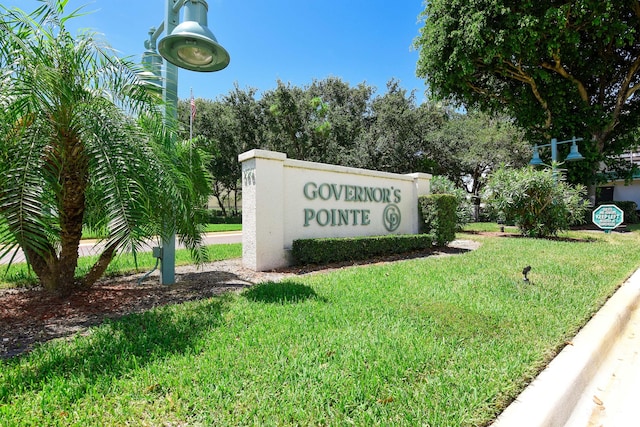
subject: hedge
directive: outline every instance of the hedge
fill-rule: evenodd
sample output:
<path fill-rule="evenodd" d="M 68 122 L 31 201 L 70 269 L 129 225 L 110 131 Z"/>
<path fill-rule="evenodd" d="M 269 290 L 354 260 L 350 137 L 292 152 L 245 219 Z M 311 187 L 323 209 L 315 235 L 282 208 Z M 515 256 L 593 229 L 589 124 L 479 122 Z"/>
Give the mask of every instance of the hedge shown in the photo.
<path fill-rule="evenodd" d="M 431 194 L 418 197 L 419 214 L 421 215 L 422 232 L 434 235 L 435 243 L 439 246 L 444 246 L 455 239 L 456 225 L 457 218 L 456 213 L 458 202 L 454 195 L 444 194 Z"/>
<path fill-rule="evenodd" d="M 208 224 L 242 224 L 242 216 L 230 216 L 228 217 L 220 216 L 218 217 L 210 217 Z"/>
<path fill-rule="evenodd" d="M 624 224 L 635 224 L 639 222 L 637 211 L 638 207 L 635 201 L 614 201 L 611 203 L 623 210 L 624 214 Z"/>
<path fill-rule="evenodd" d="M 416 235 L 393 235 L 341 238 L 298 239 L 293 241 L 291 253 L 296 264 L 324 264 L 334 262 L 363 260 L 374 256 L 395 254 L 419 250 L 430 249 L 433 244 L 433 236 L 426 234 Z"/>
<path fill-rule="evenodd" d="M 208 209 L 208 224 L 242 224 L 242 215 L 240 214 L 234 215 L 224 216 L 220 210 L 212 209 Z"/>

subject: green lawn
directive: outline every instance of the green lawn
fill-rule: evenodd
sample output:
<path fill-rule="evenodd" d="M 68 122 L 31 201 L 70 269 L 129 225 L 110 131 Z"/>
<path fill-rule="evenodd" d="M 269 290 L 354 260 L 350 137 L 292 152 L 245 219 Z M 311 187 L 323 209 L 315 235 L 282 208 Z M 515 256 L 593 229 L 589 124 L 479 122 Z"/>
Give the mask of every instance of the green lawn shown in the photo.
<path fill-rule="evenodd" d="M 242 224 L 207 224 L 205 228 L 205 232 L 219 232 L 238 231 L 242 230 Z M 95 239 L 104 238 L 106 231 L 103 229 L 94 229 L 90 227 L 85 226 L 83 229 L 83 239 Z M 0 230 L 6 227 L 4 224 L 0 224 Z"/>
<path fill-rule="evenodd" d="M 237 231 L 241 231 L 242 229 L 242 225 L 240 224 L 208 224 L 206 227 L 206 232 L 220 232 Z"/>
<path fill-rule="evenodd" d="M 385 425 L 474 426 L 487 424 L 508 404 L 640 264 L 640 233 L 572 233 L 563 241 L 463 234 L 458 237 L 480 240 L 482 246 L 475 251 L 451 257 L 435 257 L 345 269 L 256 286 L 242 293 L 162 308 L 107 323 L 73 339 L 50 342 L 27 355 L 0 362 L 0 425 L 234 425 Z M 531 264 L 530 284 L 523 283 L 521 269 Z"/>
<path fill-rule="evenodd" d="M 132 273 L 147 272 L 154 268 L 156 261 L 151 252 L 143 252 L 137 254 L 135 258 L 130 254 L 123 254 L 116 257 L 110 264 L 106 272 L 106 276 L 111 276 Z M 8 271 L 5 266 L 0 266 L 0 289 L 21 286 L 35 285 L 37 281 L 33 271 L 29 269 L 25 263 L 16 263 L 11 266 Z M 219 244 L 207 246 L 209 261 L 215 261 L 234 258 L 238 258 L 242 256 L 242 249 L 241 244 Z M 176 266 L 192 264 L 193 260 L 189 251 L 185 249 L 178 249 L 175 253 L 175 260 Z M 97 260 L 97 256 L 87 256 L 79 258 L 78 267 L 78 274 L 82 275 L 86 273 Z"/>
<path fill-rule="evenodd" d="M 107 276 L 150 271 L 156 263 L 156 259 L 152 257 L 151 252 L 138 253 L 135 259 L 132 255 L 128 254 L 121 255 L 112 261 L 106 272 Z M 8 270 L 0 265 L 0 289 L 5 288 L 24 285 L 28 286 L 36 283 L 35 274 L 23 263 L 16 263 Z M 209 260 L 214 261 L 242 257 L 241 244 L 208 245 Z M 242 230 L 242 224 L 208 224 L 204 232 L 208 233 L 238 231 Z M 187 265 L 193 262 L 188 250 L 176 250 L 176 265 Z M 78 274 L 85 274 L 98 257 L 81 257 L 79 263 Z M 84 227 L 83 234 L 83 239 L 100 239 L 103 233 Z"/>

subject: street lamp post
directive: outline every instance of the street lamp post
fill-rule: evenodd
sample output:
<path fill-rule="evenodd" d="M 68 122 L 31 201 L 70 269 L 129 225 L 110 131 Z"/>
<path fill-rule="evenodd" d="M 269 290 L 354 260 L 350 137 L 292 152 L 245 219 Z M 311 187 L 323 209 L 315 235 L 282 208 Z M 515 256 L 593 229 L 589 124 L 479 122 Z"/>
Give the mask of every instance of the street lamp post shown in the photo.
<path fill-rule="evenodd" d="M 583 138 L 575 138 L 575 135 L 572 139 L 564 141 L 557 141 L 556 138 L 552 138 L 550 144 L 538 145 L 534 145 L 532 158 L 529 164 L 536 166 L 545 164 L 541 159 L 539 153 L 539 148 L 547 147 L 551 147 L 552 163 L 551 165 L 554 177 L 557 181 L 557 173 L 558 155 L 557 146 L 561 144 L 572 143 L 570 152 L 565 159 L 565 161 L 574 161 L 583 160 L 584 158 L 578 151 L 577 141 L 583 140 Z"/>
<path fill-rule="evenodd" d="M 178 83 L 178 67 L 200 72 L 212 72 L 224 69 L 230 63 L 230 57 L 228 53 L 218 42 L 207 26 L 207 14 L 208 6 L 206 0 L 166 0 L 164 20 L 157 28 L 152 28 L 149 33 L 150 37 L 145 43 L 146 50 L 142 57 L 142 62 L 155 77 L 161 81 L 165 111 L 165 120 L 177 121 Z M 162 247 L 158 254 L 161 261 L 160 282 L 167 285 L 175 283 L 175 233 L 173 229 L 162 237 Z M 179 13 L 184 5 L 184 23 L 179 23 Z M 167 34 L 158 44 L 157 41 L 162 33 Z M 164 62 L 164 79 L 161 73 L 161 66 Z M 156 53 L 156 46 L 160 54 Z"/>

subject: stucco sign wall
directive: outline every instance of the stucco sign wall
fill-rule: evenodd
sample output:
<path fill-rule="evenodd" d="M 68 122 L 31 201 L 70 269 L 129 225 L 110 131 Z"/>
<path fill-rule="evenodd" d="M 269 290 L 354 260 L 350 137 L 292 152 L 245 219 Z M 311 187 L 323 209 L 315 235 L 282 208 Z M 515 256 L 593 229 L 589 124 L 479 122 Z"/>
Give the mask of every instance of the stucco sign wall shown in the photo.
<path fill-rule="evenodd" d="M 281 267 L 289 264 L 288 252 L 294 240 L 304 238 L 335 237 L 347 237 L 390 234 L 415 234 L 419 232 L 419 219 L 417 207 L 417 196 L 429 193 L 430 175 L 421 173 L 404 175 L 287 159 L 285 154 L 263 150 L 252 150 L 238 156 L 242 163 L 243 263 L 246 267 L 259 271 Z"/>

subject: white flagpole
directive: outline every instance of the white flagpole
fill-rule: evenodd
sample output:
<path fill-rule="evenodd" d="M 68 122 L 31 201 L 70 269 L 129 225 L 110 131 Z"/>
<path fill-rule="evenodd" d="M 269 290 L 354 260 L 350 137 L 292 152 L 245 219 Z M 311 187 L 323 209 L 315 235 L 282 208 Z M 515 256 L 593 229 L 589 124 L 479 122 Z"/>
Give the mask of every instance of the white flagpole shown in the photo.
<path fill-rule="evenodd" d="M 194 89 L 190 88 L 191 93 L 190 102 L 190 129 L 189 152 L 189 157 L 190 169 L 191 171 L 192 163 L 192 154 L 193 134 L 193 122 L 195 117 L 196 109 L 195 100 L 193 96 L 193 90 Z"/>
<path fill-rule="evenodd" d="M 193 95 L 193 91 L 191 87 L 190 107 L 190 140 L 193 139 L 193 124 L 195 108 L 195 101 Z"/>

